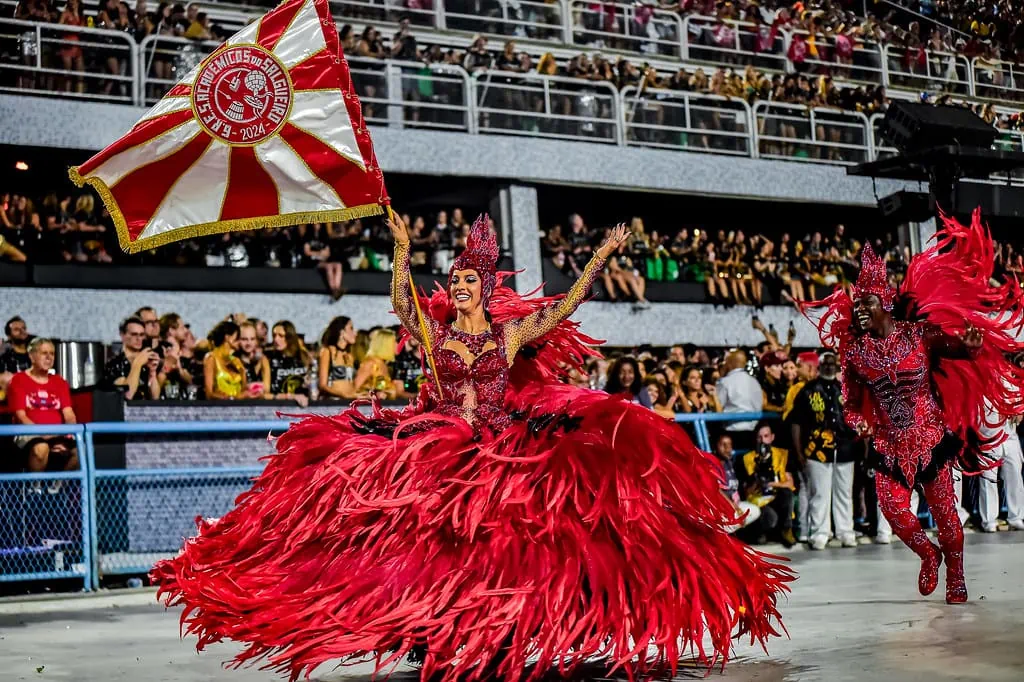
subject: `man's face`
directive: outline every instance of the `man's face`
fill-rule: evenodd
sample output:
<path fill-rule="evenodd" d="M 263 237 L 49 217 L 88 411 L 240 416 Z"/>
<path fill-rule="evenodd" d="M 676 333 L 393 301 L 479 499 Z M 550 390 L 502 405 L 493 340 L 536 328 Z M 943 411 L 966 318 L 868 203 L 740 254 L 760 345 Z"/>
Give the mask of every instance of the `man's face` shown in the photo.
<path fill-rule="evenodd" d="M 730 459 L 731 459 L 733 451 L 733 444 L 730 436 L 722 436 L 718 441 L 716 445 L 716 454 L 718 458 L 724 461 Z"/>
<path fill-rule="evenodd" d="M 802 381 L 809 381 L 814 378 L 816 374 L 817 366 L 812 363 L 798 360 L 797 367 L 798 378 Z"/>
<path fill-rule="evenodd" d="M 685 364 L 686 360 L 683 348 L 680 346 L 673 346 L 670 350 L 669 359 L 675 361 Z"/>
<path fill-rule="evenodd" d="M 125 349 L 136 353 L 142 349 L 144 340 L 146 336 L 145 327 L 137 323 L 132 323 L 126 326 L 125 332 L 122 335 L 122 343 Z"/>
<path fill-rule="evenodd" d="M 155 312 L 151 310 L 146 310 L 141 312 L 139 316 L 144 324 L 146 336 L 149 338 L 157 338 L 159 335 L 159 320 Z"/>
<path fill-rule="evenodd" d="M 245 354 L 249 355 L 253 354 L 257 346 L 257 337 L 255 327 L 251 326 L 245 326 L 240 329 L 239 336 L 239 347 Z"/>
<path fill-rule="evenodd" d="M 27 326 L 24 321 L 19 320 L 10 324 L 9 340 L 12 343 L 20 345 L 24 343 L 28 338 Z"/>
<path fill-rule="evenodd" d="M 829 354 L 821 358 L 820 373 L 823 378 L 831 380 L 837 376 L 838 372 L 838 362 L 836 356 Z"/>
<path fill-rule="evenodd" d="M 757 431 L 757 443 L 760 445 L 771 445 L 774 440 L 774 435 L 770 427 L 764 426 Z"/>
<path fill-rule="evenodd" d="M 869 294 L 855 299 L 854 306 L 853 326 L 856 332 L 872 332 L 879 331 L 883 328 L 887 313 L 883 308 L 879 297 L 873 294 Z"/>
<path fill-rule="evenodd" d="M 55 350 L 53 345 L 49 343 L 43 343 L 38 346 L 34 352 L 30 353 L 30 357 L 33 369 L 39 371 L 48 373 L 53 368 L 55 360 Z"/>

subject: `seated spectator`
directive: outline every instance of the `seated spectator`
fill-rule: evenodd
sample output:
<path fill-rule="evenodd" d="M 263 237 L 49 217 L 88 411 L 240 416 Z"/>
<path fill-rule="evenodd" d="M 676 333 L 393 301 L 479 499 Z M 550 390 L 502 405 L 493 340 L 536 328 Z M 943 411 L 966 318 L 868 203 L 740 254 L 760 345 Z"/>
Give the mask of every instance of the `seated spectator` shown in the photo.
<path fill-rule="evenodd" d="M 258 340 L 257 327 L 251 320 L 247 320 L 239 325 L 239 347 L 235 354 L 242 364 L 245 370 L 245 381 L 250 398 L 264 398 L 270 389 L 271 380 L 270 367 L 269 363 Z"/>
<path fill-rule="evenodd" d="M 790 357 L 782 350 L 775 350 L 764 353 L 760 359 L 760 364 L 763 374 L 761 381 L 763 396 L 763 411 L 781 413 L 784 407 L 787 393 L 790 387 L 783 377 L 783 366 Z"/>
<path fill-rule="evenodd" d="M 646 281 L 636 268 L 633 260 L 627 252 L 627 243 L 622 243 L 616 253 L 608 260 L 606 269 L 609 277 L 616 287 L 628 296 L 632 296 L 636 303 L 637 307 L 644 308 L 651 307 L 645 297 Z M 613 294 L 614 288 L 608 291 L 609 299 L 614 301 L 618 298 Z"/>
<path fill-rule="evenodd" d="M 71 405 L 70 390 L 68 384 L 61 376 L 51 373 L 55 359 L 55 347 L 52 341 L 44 338 L 34 338 L 28 348 L 31 363 L 28 370 L 15 374 L 10 383 L 8 403 L 17 424 L 28 425 L 53 425 L 78 423 Z M 16 436 L 15 444 L 25 455 L 25 468 L 32 472 L 77 470 L 79 465 L 74 439 L 67 436 L 31 436 Z M 51 486 L 50 491 L 56 493 L 60 486 Z"/>
<path fill-rule="evenodd" d="M 644 381 L 644 387 L 652 404 L 652 410 L 660 416 L 670 421 L 675 421 L 675 411 L 672 407 L 670 397 L 665 385 L 654 375 L 647 377 Z"/>
<path fill-rule="evenodd" d="M 742 487 L 747 501 L 761 508 L 761 515 L 758 528 L 762 536 L 776 535 L 785 547 L 790 547 L 797 543 L 792 529 L 793 519 L 795 486 L 793 476 L 788 470 L 788 450 L 773 446 L 775 436 L 771 426 L 765 422 L 757 426 L 755 449 L 743 455 Z"/>
<path fill-rule="evenodd" d="M 321 396 L 328 399 L 332 398 L 350 400 L 358 396 L 355 386 L 356 370 L 352 347 L 356 339 L 356 332 L 351 319 L 345 315 L 334 318 L 325 330 L 320 340 L 318 363 L 318 383 Z"/>
<path fill-rule="evenodd" d="M 207 400 L 231 400 L 251 397 L 249 393 L 245 367 L 235 354 L 238 349 L 239 327 L 234 321 L 221 321 L 211 332 L 209 338 L 212 348 L 203 359 L 204 375 L 204 392 Z"/>
<path fill-rule="evenodd" d="M 4 399 L 6 389 L 12 377 L 19 372 L 27 370 L 31 365 L 31 360 L 28 353 L 28 345 L 31 338 L 28 332 L 26 323 L 19 315 L 8 320 L 5 326 L 5 333 L 7 340 L 6 348 L 0 356 L 0 402 Z"/>
<path fill-rule="evenodd" d="M 366 355 L 360 363 L 355 379 L 356 390 L 361 395 L 368 395 L 379 400 L 394 400 L 398 394 L 388 366 L 395 361 L 396 339 L 394 332 L 389 329 L 376 329 L 371 332 Z"/>
<path fill-rule="evenodd" d="M 3 234 L 0 234 L 0 260 L 5 259 L 12 262 L 23 263 L 27 261 L 27 255 L 8 241 Z"/>
<path fill-rule="evenodd" d="M 104 378 L 100 385 L 106 390 L 122 392 L 126 401 L 141 400 L 154 400 L 160 397 L 160 387 L 158 373 L 160 366 L 160 356 L 156 351 L 144 347 L 146 335 L 144 322 L 136 317 L 129 317 L 121 323 L 119 329 L 122 341 L 122 351 L 107 362 Z"/>
<path fill-rule="evenodd" d="M 715 386 L 704 384 L 702 371 L 698 366 L 690 365 L 683 370 L 681 387 L 682 393 L 679 407 L 682 412 L 689 413 L 720 412 L 722 408 L 718 400 L 717 393 Z"/>
<path fill-rule="evenodd" d="M 161 340 L 160 331 L 160 321 L 154 308 L 146 306 L 137 310 L 133 315 L 144 323 L 146 338 L 144 342 L 144 347 L 156 350 L 159 348 Z"/>
<path fill-rule="evenodd" d="M 161 343 L 158 349 L 166 355 L 169 351 L 177 356 L 177 371 L 185 386 L 194 385 L 194 369 L 195 360 L 194 353 L 196 342 L 190 328 L 177 313 L 172 312 L 161 316 L 159 322 Z"/>
<path fill-rule="evenodd" d="M 724 432 L 716 440 L 714 452 L 721 466 L 722 492 L 732 505 L 740 522 L 731 528 L 733 533 L 754 523 L 761 515 L 761 509 L 756 505 L 741 499 L 739 479 L 735 471 L 733 456 L 734 456 L 731 437 Z"/>
<path fill-rule="evenodd" d="M 604 388 L 605 392 L 613 395 L 626 394 L 632 402 L 641 404 L 649 408 L 653 407 L 649 394 L 643 388 L 643 374 L 637 359 L 631 356 L 622 356 L 615 360 L 608 371 L 607 378 Z"/>
<path fill-rule="evenodd" d="M 309 353 L 300 339 L 293 323 L 285 320 L 276 323 L 272 329 L 272 349 L 266 353 L 271 372 L 271 382 L 270 391 L 264 395 L 269 399 L 294 401 L 302 407 L 308 406 L 309 392 L 307 377 L 311 363 Z"/>
<path fill-rule="evenodd" d="M 760 413 L 763 405 L 763 396 L 761 386 L 747 371 L 747 354 L 741 350 L 733 350 L 726 357 L 724 364 L 724 375 L 717 381 L 716 392 L 724 413 Z M 754 439 L 753 429 L 757 426 L 755 421 L 741 421 L 728 424 L 725 428 L 731 435 L 736 449 L 747 450 L 752 448 Z"/>

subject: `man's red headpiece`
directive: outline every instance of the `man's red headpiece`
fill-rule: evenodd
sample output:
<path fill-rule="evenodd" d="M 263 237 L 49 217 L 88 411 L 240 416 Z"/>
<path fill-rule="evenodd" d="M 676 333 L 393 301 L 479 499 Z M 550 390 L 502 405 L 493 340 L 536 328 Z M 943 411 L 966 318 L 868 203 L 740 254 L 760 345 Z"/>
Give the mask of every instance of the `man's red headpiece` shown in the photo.
<path fill-rule="evenodd" d="M 496 284 L 496 271 L 499 254 L 499 250 L 495 234 L 489 225 L 489 215 L 481 214 L 473 223 L 468 237 L 466 250 L 456 258 L 449 272 L 449 288 L 453 273 L 458 270 L 475 270 L 481 278 L 482 290 L 482 302 L 485 310 L 488 306 L 490 297 Z"/>
<path fill-rule="evenodd" d="M 874 295 L 878 297 L 884 310 L 892 311 L 896 296 L 896 290 L 889 285 L 885 261 L 875 253 L 869 243 L 865 243 L 861 255 L 861 268 L 860 273 L 853 288 L 853 295 L 855 299 L 861 298 L 868 295 Z"/>

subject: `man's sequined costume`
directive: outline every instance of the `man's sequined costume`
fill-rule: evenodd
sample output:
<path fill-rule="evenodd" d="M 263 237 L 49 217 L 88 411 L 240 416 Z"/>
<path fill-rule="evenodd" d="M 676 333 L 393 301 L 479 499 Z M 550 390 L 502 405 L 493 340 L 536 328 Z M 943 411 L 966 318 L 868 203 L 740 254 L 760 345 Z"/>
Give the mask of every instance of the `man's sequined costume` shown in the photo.
<path fill-rule="evenodd" d="M 1024 317 L 1020 307 L 1021 291 L 1017 281 L 991 285 L 994 261 L 992 242 L 976 211 L 969 228 L 947 218 L 932 247 L 913 259 L 899 292 L 889 285 L 884 262 L 867 245 L 862 256 L 862 269 L 851 295 L 840 289 L 824 300 L 806 304 L 804 309 L 827 308 L 818 323 L 823 343 L 839 351 L 843 368 L 844 412 L 848 425 L 872 430 L 879 505 L 897 536 L 923 560 L 918 589 L 928 595 L 936 588 L 939 565 L 946 560 L 946 600 L 955 604 L 968 599 L 963 570 L 963 530 L 956 508 L 951 467 L 956 465 L 968 473 L 977 473 L 986 466 L 985 451 L 996 443 L 982 443 L 976 434 L 986 420 L 985 403 L 989 399 L 1003 419 L 1024 412 L 1019 388 L 1024 385 L 1024 373 L 1006 358 L 1024 347 L 1015 340 Z M 893 327 L 886 337 L 853 332 L 853 300 L 870 295 L 876 295 L 885 311 L 892 313 Z M 914 484 L 920 484 L 938 529 L 939 546 L 932 544 L 908 504 Z M 982 347 L 969 350 L 961 337 L 968 323 L 982 332 Z"/>
<path fill-rule="evenodd" d="M 437 374 L 422 385 L 418 401 L 403 411 L 374 407 L 369 415 L 353 407 L 335 416 L 310 416 L 289 427 L 254 486 L 224 518 L 203 524 L 176 559 L 159 563 L 152 572 L 162 600 L 184 606 L 183 627 L 204 645 L 227 638 L 247 645 L 237 663 L 266 658 L 266 665 L 297 679 L 325 662 L 375 658 L 378 669 L 386 669 L 411 656 L 422 664 L 422 680 L 536 680 L 553 669 L 568 677 L 595 657 L 635 675 L 675 669 L 680 656 L 692 649 L 708 664 L 729 658 L 733 636 L 744 635 L 762 643 L 779 632 L 777 602 L 794 573 L 775 559 L 743 545 L 728 534 L 737 521 L 735 508 L 720 492 L 720 469 L 712 456 L 696 449 L 679 427 L 620 397 L 568 386 L 556 380 L 569 368 L 580 368 L 593 343 L 566 319 L 583 301 L 603 262 L 595 257 L 566 297 L 525 299 L 500 284 L 495 237 L 479 220 L 453 270 L 477 270 L 490 328 L 477 336 L 456 329 L 455 311 L 444 289 L 425 300 L 425 325 L 418 322 L 409 286 L 409 246 L 396 245 L 391 303 L 407 332 L 431 343 Z"/>

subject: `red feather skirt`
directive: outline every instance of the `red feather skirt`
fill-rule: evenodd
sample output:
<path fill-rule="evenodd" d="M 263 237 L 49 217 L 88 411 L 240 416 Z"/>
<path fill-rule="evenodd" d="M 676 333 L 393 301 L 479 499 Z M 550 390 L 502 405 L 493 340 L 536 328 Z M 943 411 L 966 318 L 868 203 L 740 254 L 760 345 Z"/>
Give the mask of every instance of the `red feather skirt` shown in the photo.
<path fill-rule="evenodd" d="M 764 643 L 781 631 L 776 600 L 795 576 L 787 566 L 736 541 L 725 529 L 735 522 L 735 511 L 720 491 L 719 467 L 711 456 L 696 449 L 679 427 L 615 396 L 563 386 L 533 386 L 508 400 L 514 423 L 495 437 L 479 436 L 464 421 L 433 415 L 378 410 L 369 418 L 352 408 L 335 417 L 310 416 L 281 435 L 263 473 L 223 519 L 199 523 L 199 536 L 188 540 L 178 557 L 155 565 L 152 576 L 166 605 L 183 605 L 182 629 L 199 637 L 198 648 L 226 639 L 246 644 L 235 665 L 258 660 L 294 680 L 327 661 L 350 663 L 372 657 L 381 671 L 414 654 L 422 663 L 422 678 L 535 680 L 554 666 L 566 676 L 587 659 L 599 659 L 631 675 L 675 670 L 679 656 L 694 655 L 708 665 L 727 660 L 734 636 Z"/>

